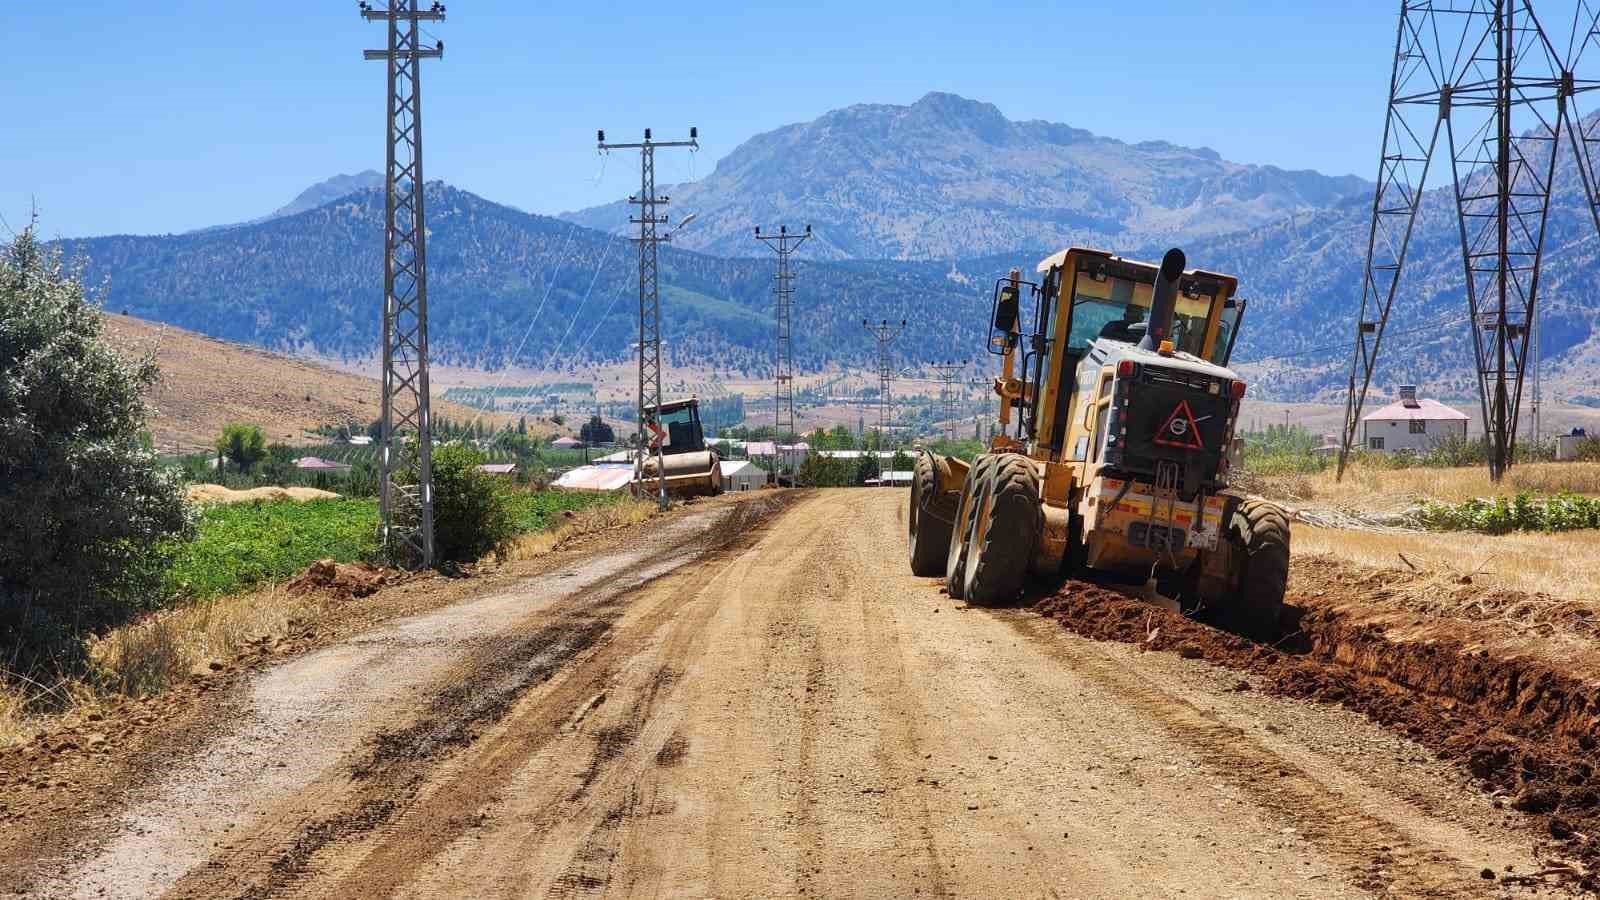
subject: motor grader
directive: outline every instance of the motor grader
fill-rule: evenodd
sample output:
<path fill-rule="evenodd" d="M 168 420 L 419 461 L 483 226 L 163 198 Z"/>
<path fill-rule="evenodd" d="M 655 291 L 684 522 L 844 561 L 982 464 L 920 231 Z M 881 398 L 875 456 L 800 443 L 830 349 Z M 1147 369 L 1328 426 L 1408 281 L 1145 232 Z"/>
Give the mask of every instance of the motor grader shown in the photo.
<path fill-rule="evenodd" d="M 723 492 L 723 483 L 719 454 L 706 445 L 698 409 L 698 399 L 691 398 L 662 403 L 653 414 L 647 414 L 645 428 L 650 444 L 639 463 L 635 484 L 638 494 L 655 495 L 664 488 L 666 495 L 676 497 L 715 495 Z"/>
<path fill-rule="evenodd" d="M 1229 489 L 1230 449 L 1246 385 L 1227 365 L 1245 307 L 1235 277 L 1187 268 L 1182 250 L 1170 250 L 1159 266 L 1073 246 L 1038 263 L 1038 282 L 1024 281 L 1017 269 L 994 287 L 988 351 L 1000 357 L 998 434 L 972 463 L 922 450 L 915 464 L 908 519 L 911 569 L 918 575 L 944 575 L 950 596 L 981 606 L 1015 599 L 1028 577 L 1095 573 L 1143 584 L 1191 612 L 1202 611 L 1228 628 L 1256 638 L 1276 638 L 1287 578 L 1290 534 L 1283 509 Z M 1023 310 L 1023 292 L 1031 292 L 1032 310 Z"/>

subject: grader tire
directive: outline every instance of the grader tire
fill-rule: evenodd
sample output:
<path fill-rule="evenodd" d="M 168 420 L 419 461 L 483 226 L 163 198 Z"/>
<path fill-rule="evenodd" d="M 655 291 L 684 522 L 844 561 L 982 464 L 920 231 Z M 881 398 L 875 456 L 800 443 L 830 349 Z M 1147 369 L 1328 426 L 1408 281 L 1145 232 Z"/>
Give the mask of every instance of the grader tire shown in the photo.
<path fill-rule="evenodd" d="M 985 485 L 971 521 L 964 591 L 964 597 L 970 605 L 989 606 L 1010 602 L 1016 598 L 1024 585 L 1042 520 L 1040 485 L 1032 461 L 1021 455 L 1010 454 L 1000 457 Z"/>
<path fill-rule="evenodd" d="M 1241 499 L 1233 508 L 1226 520 L 1225 538 L 1232 543 L 1231 562 L 1237 569 L 1236 588 L 1230 601 L 1219 610 L 1225 627 L 1241 635 L 1260 641 L 1275 641 L 1280 637 L 1281 621 L 1288 578 L 1290 554 L 1290 529 L 1287 514 L 1275 504 L 1257 499 Z"/>
<path fill-rule="evenodd" d="M 956 501 L 938 490 L 938 480 L 934 457 L 927 453 L 920 453 L 914 466 L 908 517 L 908 535 L 910 566 L 913 574 L 920 576 L 935 576 L 943 574 L 950 541 Z"/>
<path fill-rule="evenodd" d="M 946 589 L 951 599 L 961 599 L 964 595 L 965 580 L 964 575 L 968 549 L 966 542 L 974 506 L 973 501 L 998 457 L 985 453 L 977 457 L 969 469 L 956 505 L 946 557 Z"/>

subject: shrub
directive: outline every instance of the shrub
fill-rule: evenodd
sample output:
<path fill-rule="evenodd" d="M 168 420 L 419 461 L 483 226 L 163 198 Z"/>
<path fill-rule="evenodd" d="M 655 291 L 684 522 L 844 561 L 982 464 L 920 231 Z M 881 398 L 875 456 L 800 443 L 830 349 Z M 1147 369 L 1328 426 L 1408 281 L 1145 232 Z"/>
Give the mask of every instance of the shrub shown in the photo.
<path fill-rule="evenodd" d="M 1537 497 L 1524 491 L 1510 498 L 1503 495 L 1473 499 L 1459 504 L 1429 502 L 1411 516 L 1415 523 L 1429 529 L 1445 531 L 1474 531 L 1492 535 L 1523 531 L 1551 532 L 1600 528 L 1600 500 L 1570 493 L 1561 493 L 1548 497 Z"/>
<path fill-rule="evenodd" d="M 434 529 L 436 562 L 441 565 L 473 562 L 488 554 L 503 555 L 518 531 L 506 497 L 495 476 L 480 471 L 477 466 L 483 462 L 483 455 L 459 443 L 436 448 L 432 458 L 434 489 Z"/>
<path fill-rule="evenodd" d="M 126 362 L 101 341 L 102 313 L 86 296 L 78 276 L 64 268 L 58 256 L 37 246 L 30 227 L 0 251 L 0 522 L 0 645 L 11 654 L 0 666 L 29 670 L 53 657 L 70 666 L 82 662 L 80 635 L 154 604 L 167 561 L 161 548 L 190 531 L 192 524 L 178 473 L 165 468 L 139 438 L 149 411 L 140 397 L 159 377 L 152 358 Z"/>
<path fill-rule="evenodd" d="M 799 467 L 796 476 L 798 483 L 805 486 L 826 487 L 850 486 L 856 484 L 855 475 L 855 466 L 847 459 L 823 456 L 816 453 L 808 454 Z"/>

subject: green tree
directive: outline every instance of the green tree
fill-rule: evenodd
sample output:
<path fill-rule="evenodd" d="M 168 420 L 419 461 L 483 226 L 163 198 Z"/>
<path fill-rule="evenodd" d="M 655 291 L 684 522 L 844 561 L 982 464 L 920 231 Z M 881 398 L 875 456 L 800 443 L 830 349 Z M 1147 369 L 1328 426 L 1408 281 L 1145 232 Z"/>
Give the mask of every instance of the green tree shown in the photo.
<path fill-rule="evenodd" d="M 599 416 L 595 415 L 580 428 L 580 439 L 589 444 L 609 444 L 615 442 L 615 436 L 614 429 L 603 421 Z"/>
<path fill-rule="evenodd" d="M 859 457 L 855 474 L 855 484 L 865 484 L 868 480 L 878 478 L 880 474 L 880 467 L 879 460 L 874 452 Z"/>
<path fill-rule="evenodd" d="M 225 459 L 233 464 L 241 474 L 248 472 L 267 455 L 265 438 L 259 426 L 241 423 L 229 423 L 224 429 L 222 434 L 214 444 L 220 459 Z"/>
<path fill-rule="evenodd" d="M 452 444 L 438 448 L 433 454 L 435 554 L 440 565 L 474 562 L 488 554 L 502 555 L 516 535 L 516 528 L 500 485 L 495 477 L 477 469 L 484 460 L 482 454 L 467 446 Z"/>
<path fill-rule="evenodd" d="M 24 673 L 49 663 L 69 666 L 83 662 L 81 633 L 121 620 L 133 611 L 155 605 L 170 543 L 191 533 L 193 524 L 177 470 L 166 470 L 139 440 L 149 412 L 140 395 L 159 380 L 153 357 L 127 362 L 102 341 L 103 313 L 86 295 L 78 276 L 64 267 L 59 256 L 38 246 L 31 227 L 0 249 L 0 522 L 0 666 Z"/>
<path fill-rule="evenodd" d="M 266 447 L 266 453 L 259 472 L 259 477 L 262 482 L 275 485 L 286 485 L 295 481 L 299 473 L 294 464 L 295 452 L 291 447 L 281 444 L 271 444 Z"/>

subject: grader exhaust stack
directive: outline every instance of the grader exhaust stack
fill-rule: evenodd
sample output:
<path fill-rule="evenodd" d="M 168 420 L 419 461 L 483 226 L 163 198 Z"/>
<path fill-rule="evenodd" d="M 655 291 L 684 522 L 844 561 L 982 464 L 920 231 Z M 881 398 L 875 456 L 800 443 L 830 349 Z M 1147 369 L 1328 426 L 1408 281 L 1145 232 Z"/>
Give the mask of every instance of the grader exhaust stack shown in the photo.
<path fill-rule="evenodd" d="M 1145 336 L 1138 346 L 1140 350 L 1153 351 L 1159 349 L 1162 341 L 1170 340 L 1176 307 L 1176 298 L 1180 279 L 1186 265 L 1186 257 L 1182 250 L 1174 248 L 1166 252 L 1158 272 L 1153 291 L 1150 317 Z"/>

